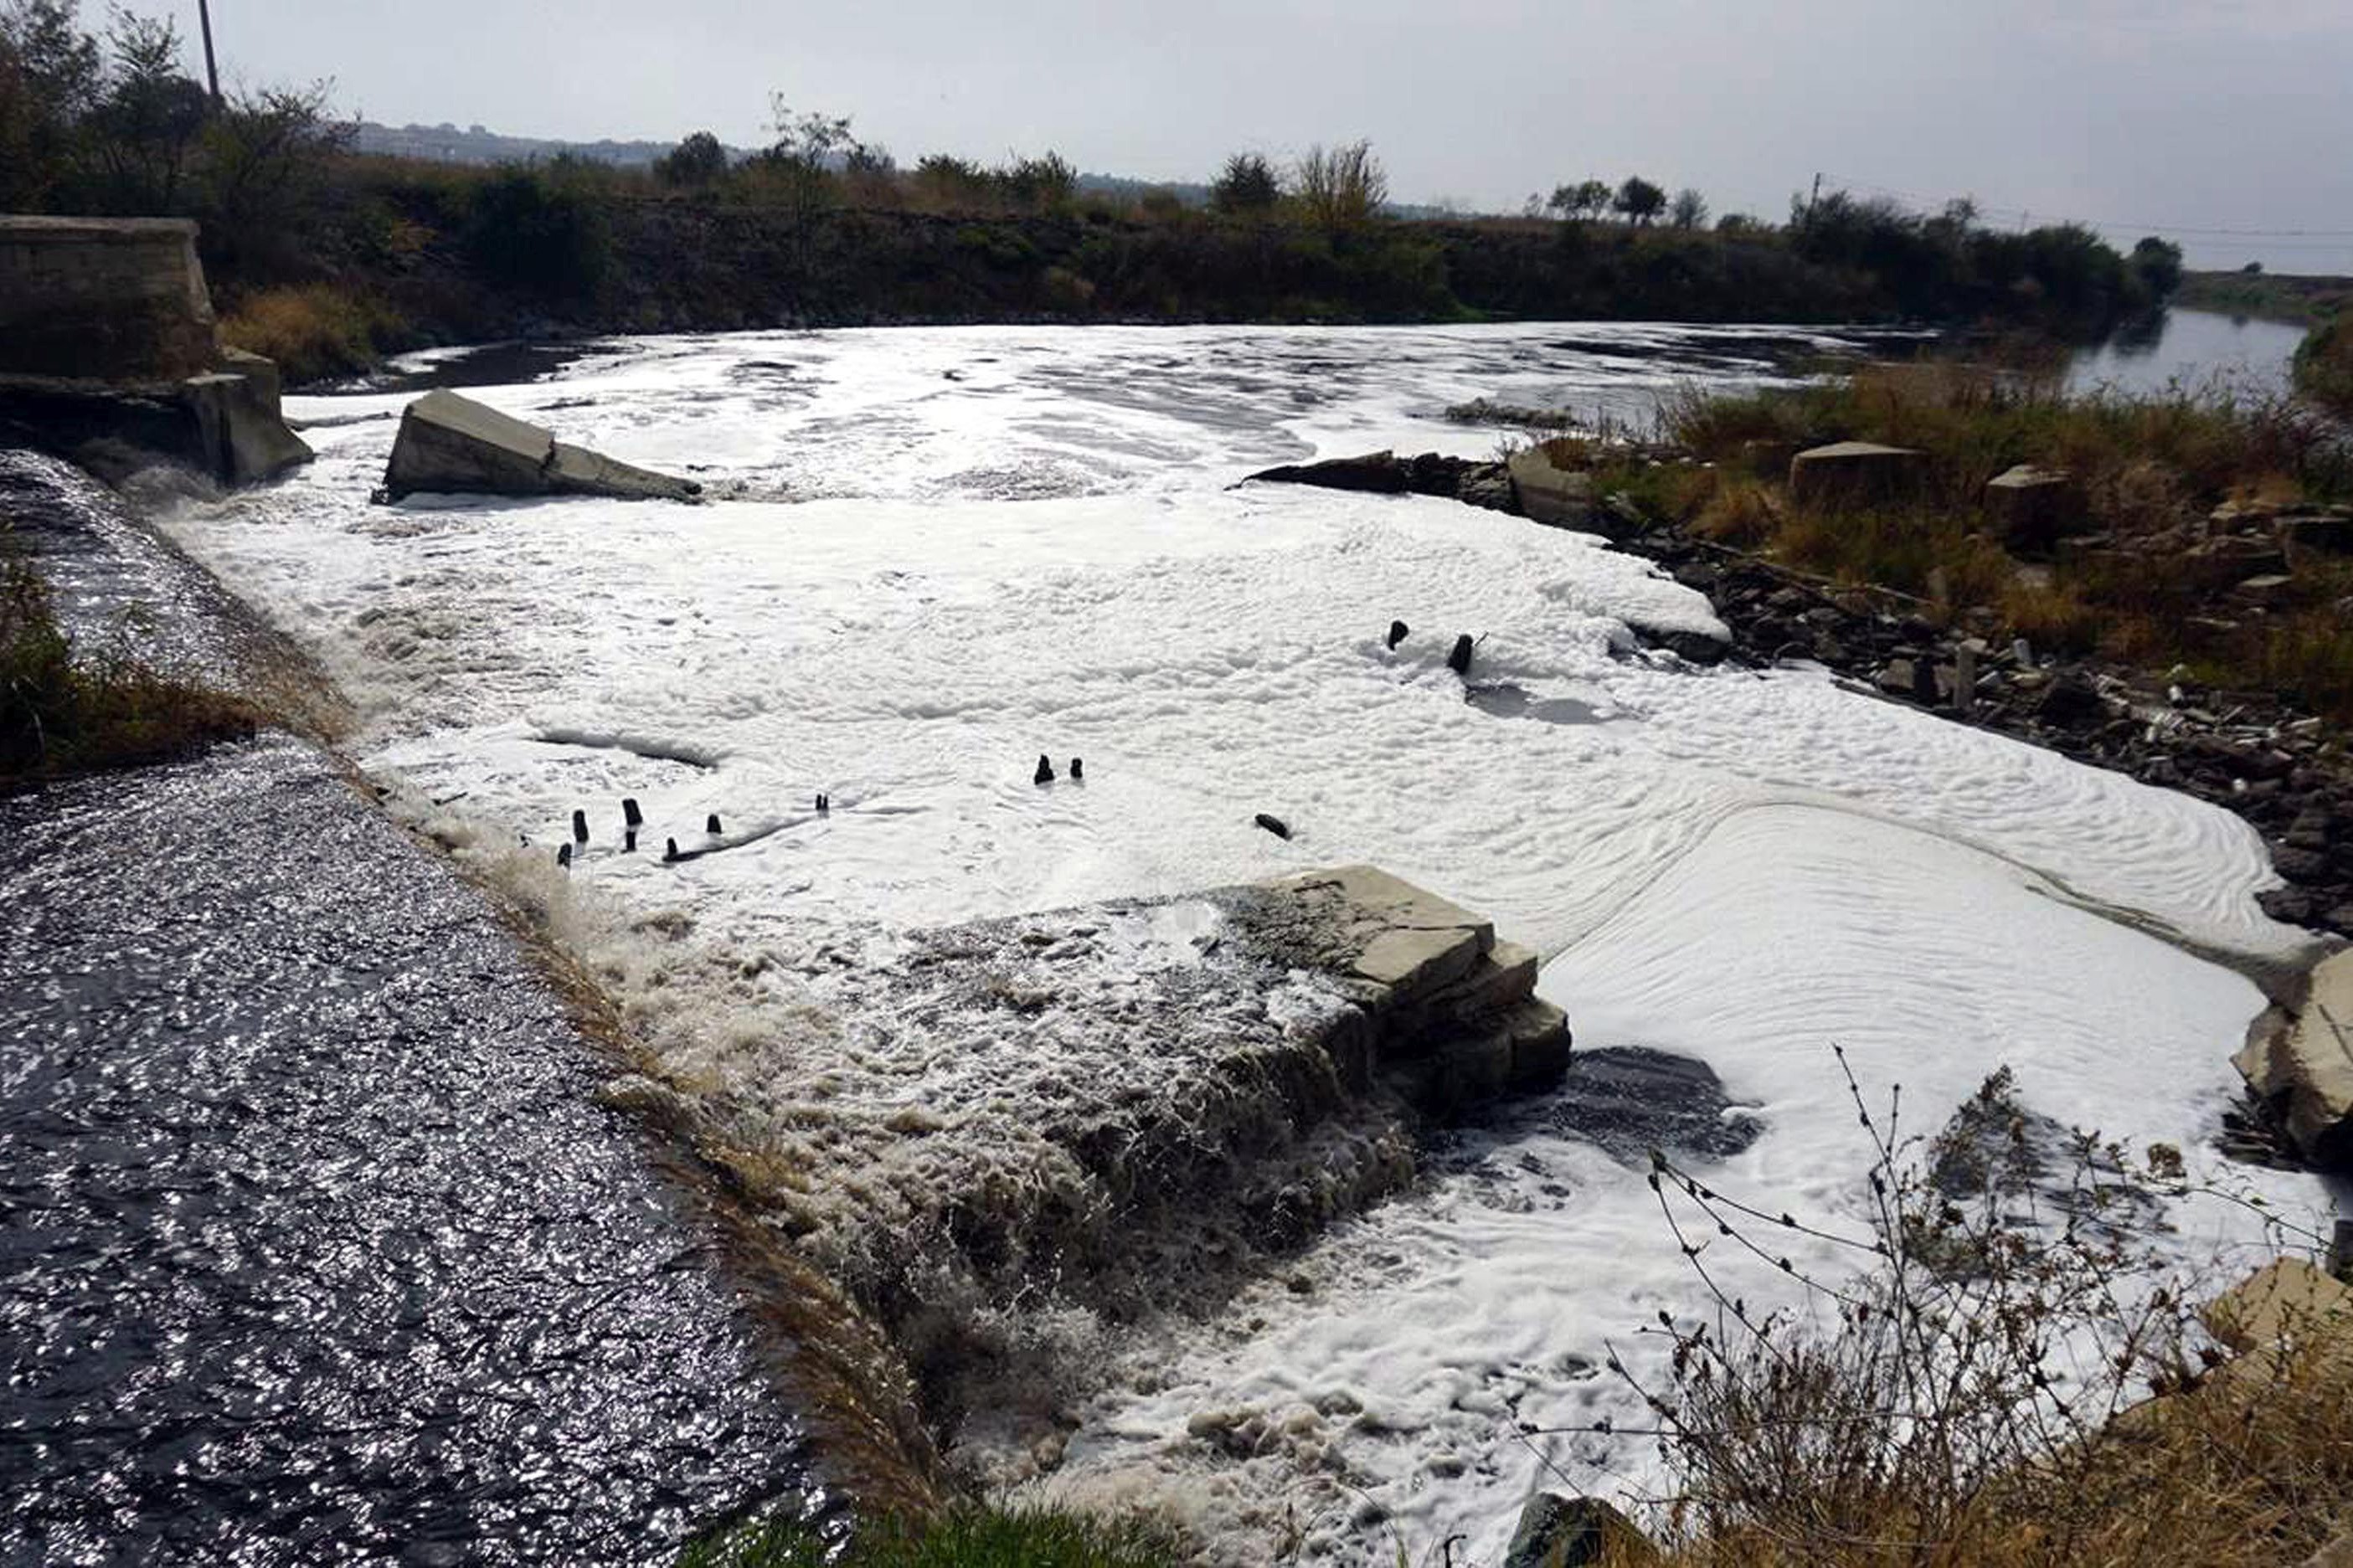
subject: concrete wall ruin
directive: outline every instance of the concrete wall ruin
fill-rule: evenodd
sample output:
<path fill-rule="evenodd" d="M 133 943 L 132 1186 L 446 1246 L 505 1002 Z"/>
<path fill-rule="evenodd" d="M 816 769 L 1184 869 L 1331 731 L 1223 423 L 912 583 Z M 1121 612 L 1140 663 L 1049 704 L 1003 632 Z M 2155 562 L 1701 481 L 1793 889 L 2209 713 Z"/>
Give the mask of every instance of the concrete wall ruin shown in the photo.
<path fill-rule="evenodd" d="M 125 382 L 175 381 L 210 368 L 215 353 L 214 316 L 195 248 L 196 224 L 186 220 L 0 216 L 0 371 L 24 374 Z"/>

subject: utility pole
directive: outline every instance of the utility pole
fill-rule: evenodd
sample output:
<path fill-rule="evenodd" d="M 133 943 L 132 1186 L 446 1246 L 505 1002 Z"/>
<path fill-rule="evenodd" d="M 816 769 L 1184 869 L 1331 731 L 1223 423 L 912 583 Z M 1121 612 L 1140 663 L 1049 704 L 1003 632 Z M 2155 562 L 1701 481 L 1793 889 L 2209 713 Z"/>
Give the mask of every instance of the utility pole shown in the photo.
<path fill-rule="evenodd" d="M 1818 205 L 1822 177 L 1821 173 L 1817 172 L 1814 175 L 1806 214 L 1806 225 L 1810 228 Z"/>
<path fill-rule="evenodd" d="M 222 100 L 209 11 L 209 0 L 198 0 L 201 32 L 205 53 L 210 97 L 213 108 L 217 110 L 221 108 Z"/>

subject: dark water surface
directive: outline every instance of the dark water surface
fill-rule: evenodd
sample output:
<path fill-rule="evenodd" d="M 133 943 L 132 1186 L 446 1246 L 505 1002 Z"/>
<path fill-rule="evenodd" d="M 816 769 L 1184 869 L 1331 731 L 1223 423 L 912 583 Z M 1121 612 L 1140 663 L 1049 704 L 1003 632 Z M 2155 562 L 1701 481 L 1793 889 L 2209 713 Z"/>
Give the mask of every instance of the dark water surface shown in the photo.
<path fill-rule="evenodd" d="M 797 1431 L 773 1396 L 690 1215 L 646 1169 L 632 1132 L 590 1101 L 595 1065 L 557 1005 L 479 897 L 354 795 L 308 746 L 271 739 L 188 763 L 0 801 L 0 1558 L 12 1563 L 613 1563 L 664 1560 L 681 1535 L 723 1510 L 803 1485 Z"/>
<path fill-rule="evenodd" d="M 666 1563 L 691 1531 L 755 1500 L 811 1496 L 800 1428 L 782 1405 L 690 1202 L 652 1171 L 637 1131 L 592 1100 L 599 1062 L 483 898 L 351 789 L 324 753 L 280 735 L 175 765 L 87 779 L 0 801 L 0 1563 Z M 79 471 L 49 459 L 0 451 L 0 521 L 50 583 L 59 619 L 84 649 L 121 637 L 177 672 L 248 690 L 282 686 L 290 653 L 195 566 Z"/>
<path fill-rule="evenodd" d="M 2290 362 L 2306 331 L 2301 327 L 2212 312 L 2175 308 L 2151 322 L 2122 331 L 2101 345 L 2075 354 L 2067 381 L 2073 390 L 2090 391 L 2105 387 L 2133 395 L 2159 394 L 2173 388 L 2195 393 L 2214 385 L 2243 394 L 2272 396 L 2288 391 Z"/>

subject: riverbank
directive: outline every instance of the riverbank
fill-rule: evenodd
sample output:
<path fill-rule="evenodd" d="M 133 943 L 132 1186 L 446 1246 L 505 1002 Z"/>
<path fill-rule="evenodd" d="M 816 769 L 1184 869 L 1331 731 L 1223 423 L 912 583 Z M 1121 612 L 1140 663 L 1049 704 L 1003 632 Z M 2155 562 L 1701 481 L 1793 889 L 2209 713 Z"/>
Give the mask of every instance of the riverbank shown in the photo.
<path fill-rule="evenodd" d="M 2353 306 L 2353 278 L 2323 275 L 2303 276 L 2240 270 L 2186 272 L 2175 300 L 2183 307 L 2308 326 Z"/>
<path fill-rule="evenodd" d="M 1531 217 L 1320 220 L 1286 202 L 1243 213 L 1062 193 L 1022 200 L 940 197 L 902 181 L 857 182 L 813 169 L 781 185 L 751 167 L 687 190 L 624 171 L 569 164 L 485 170 L 342 157 L 321 171 L 332 198 L 304 234 L 302 253 L 264 268 L 230 250 L 211 264 L 230 341 L 280 361 L 296 382 L 368 369 L 383 354 L 432 344 L 598 332 L 710 332 L 782 327 L 984 323 L 1390 323 L 1516 320 L 1985 324 L 2086 340 L 2162 305 L 2172 285 L 2164 246 L 2126 258 L 2084 231 L 2057 227 L 2022 236 L 1957 227 L 1841 196 L 1824 197 L 1799 225 L 1746 220 L 1712 228 Z"/>

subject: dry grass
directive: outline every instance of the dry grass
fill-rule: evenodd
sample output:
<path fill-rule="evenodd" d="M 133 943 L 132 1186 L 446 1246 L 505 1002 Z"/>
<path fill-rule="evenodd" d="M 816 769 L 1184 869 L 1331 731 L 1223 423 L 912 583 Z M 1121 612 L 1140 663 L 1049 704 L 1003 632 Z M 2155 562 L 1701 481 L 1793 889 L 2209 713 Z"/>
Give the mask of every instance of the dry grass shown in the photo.
<path fill-rule="evenodd" d="M 2254 1568 L 2295 1563 L 2353 1525 L 2353 1341 L 2339 1322 L 2228 1361 L 2197 1322 L 2185 1280 L 2150 1248 L 2164 1212 L 2147 1194 L 2188 1194 L 2178 1152 L 2158 1147 L 2143 1162 L 2077 1134 L 2073 1172 L 2053 1170 L 2048 1133 L 2030 1132 L 2003 1073 L 1914 1162 L 1889 1105 L 1872 1108 L 1847 1080 L 1876 1152 L 1870 1181 L 1877 1215 L 1868 1237 L 1821 1236 L 1869 1255 L 1853 1278 L 1805 1281 L 1835 1321 L 1757 1317 L 1719 1289 L 1709 1260 L 1719 1248 L 1778 1250 L 1794 1217 L 1718 1193 L 1655 1156 L 1662 1214 L 1692 1260 L 1710 1311 L 1659 1330 L 1673 1342 L 1672 1385 L 1646 1389 L 1672 1486 L 1652 1512 L 1666 1568 L 2111 1568 L 2157 1563 Z"/>
<path fill-rule="evenodd" d="M 250 736 L 260 721 L 256 710 L 241 700 L 163 677 L 121 650 L 79 658 L 51 615 L 46 588 L 28 564 L 0 554 L 0 791 L 18 789 L 46 779 L 100 769 L 168 760 L 217 741 Z"/>
<path fill-rule="evenodd" d="M 274 360 L 289 384 L 361 373 L 375 366 L 380 357 L 379 345 L 399 330 L 399 321 L 387 306 L 347 289 L 325 283 L 265 289 L 247 296 L 219 323 L 220 337 L 229 344 Z"/>
<path fill-rule="evenodd" d="M 2316 400 L 2343 415 L 2353 416 L 2353 310 L 2347 310 L 2316 326 L 2297 351 L 2295 370 L 2298 386 Z"/>
<path fill-rule="evenodd" d="M 2158 1563 L 2197 1564 L 2201 1568 L 2289 1568 L 2353 1528 L 2353 1362 L 2306 1349 L 2273 1365 L 2254 1387 L 2217 1380 L 2196 1391 L 2165 1395 L 2042 1470 L 1999 1478 L 1952 1518 L 1898 1490 L 1808 1500 L 1796 1513 L 1763 1512 L 1674 1547 L 1655 1560 L 1664 1568 L 2119 1568 Z"/>
<path fill-rule="evenodd" d="M 2210 533 L 2209 514 L 2224 501 L 2284 506 L 2353 499 L 2353 445 L 2299 405 L 2208 389 L 2139 397 L 2065 395 L 2052 376 L 2037 370 L 1927 363 L 1873 368 L 1804 389 L 1723 397 L 1689 390 L 1669 402 L 1661 432 L 1696 461 L 1682 470 L 1599 476 L 1704 539 L 1762 552 L 1832 580 L 1886 587 L 1935 601 L 1941 615 L 2070 654 L 2098 654 L 2165 670 L 2180 664 L 2221 688 L 2270 690 L 2330 718 L 2353 721 L 2353 639 L 2339 630 L 2353 595 L 2353 568 L 2319 557 L 2296 563 L 2295 585 L 2260 607 L 2231 597 L 2235 580 L 2190 552 Z M 1991 539 L 1981 497 L 1989 479 L 2021 462 L 2067 470 L 2079 481 L 2085 509 L 2079 531 L 2105 541 L 2027 574 Z M 1905 508 L 1794 510 L 1785 499 L 1788 457 L 1806 447 L 1849 438 L 1913 447 L 1928 455 L 1917 500 Z"/>

